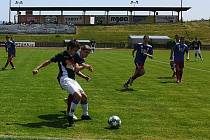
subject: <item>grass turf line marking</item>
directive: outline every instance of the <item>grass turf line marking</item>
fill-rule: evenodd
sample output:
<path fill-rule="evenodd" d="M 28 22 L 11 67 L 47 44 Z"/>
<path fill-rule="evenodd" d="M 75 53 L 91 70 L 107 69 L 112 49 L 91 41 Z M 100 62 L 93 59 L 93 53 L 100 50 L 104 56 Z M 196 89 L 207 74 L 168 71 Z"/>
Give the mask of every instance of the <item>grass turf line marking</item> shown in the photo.
<path fill-rule="evenodd" d="M 20 136 L 6 135 L 0 135 L 0 139 L 5 139 L 14 140 L 12 139 L 16 140 L 14 139 L 28 140 L 83 140 L 81 139 L 67 138 L 62 138 L 48 137 L 43 137 L 29 136 Z"/>

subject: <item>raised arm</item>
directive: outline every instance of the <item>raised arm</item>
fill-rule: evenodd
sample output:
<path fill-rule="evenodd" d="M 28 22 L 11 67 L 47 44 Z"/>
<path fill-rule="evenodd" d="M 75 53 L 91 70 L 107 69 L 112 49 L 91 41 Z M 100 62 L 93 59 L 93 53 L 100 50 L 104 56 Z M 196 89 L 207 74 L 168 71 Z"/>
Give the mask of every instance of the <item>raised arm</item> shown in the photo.
<path fill-rule="evenodd" d="M 171 47 L 170 60 L 174 59 L 173 58 L 174 52 L 174 47 Z"/>
<path fill-rule="evenodd" d="M 7 43 L 5 41 L 5 51 L 8 52 Z"/>
<path fill-rule="evenodd" d="M 92 65 L 84 63 L 82 63 L 81 66 L 82 66 L 92 72 L 93 72 L 93 68 Z"/>
<path fill-rule="evenodd" d="M 188 60 L 189 60 L 189 54 L 190 56 L 189 51 L 189 47 L 187 46 L 185 50 L 187 58 L 185 59 Z"/>
<path fill-rule="evenodd" d="M 46 61 L 39 65 L 35 68 L 34 68 L 32 72 L 34 76 L 35 75 L 39 72 L 40 69 L 47 66 L 53 62 L 50 60 L 46 60 Z"/>
<path fill-rule="evenodd" d="M 132 52 L 132 53 L 133 58 L 136 50 L 135 48 Z"/>
<path fill-rule="evenodd" d="M 88 76 L 87 76 L 80 71 L 79 70 L 76 74 L 87 81 L 90 81 L 92 79 Z"/>
<path fill-rule="evenodd" d="M 153 59 L 153 55 L 146 53 L 143 54 L 146 55 L 150 58 Z"/>

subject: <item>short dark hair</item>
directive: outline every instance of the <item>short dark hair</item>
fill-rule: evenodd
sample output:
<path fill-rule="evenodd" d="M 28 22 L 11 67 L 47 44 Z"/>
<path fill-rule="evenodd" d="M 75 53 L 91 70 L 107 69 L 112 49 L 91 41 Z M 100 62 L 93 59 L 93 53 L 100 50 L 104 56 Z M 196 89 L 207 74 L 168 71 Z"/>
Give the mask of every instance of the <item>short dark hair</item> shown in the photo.
<path fill-rule="evenodd" d="M 143 39 L 145 39 L 147 36 L 149 39 L 149 35 L 144 35 Z"/>
<path fill-rule="evenodd" d="M 76 40 L 70 40 L 72 41 L 68 42 L 67 46 L 67 50 L 69 50 L 71 48 L 80 48 L 80 45 L 78 41 Z"/>

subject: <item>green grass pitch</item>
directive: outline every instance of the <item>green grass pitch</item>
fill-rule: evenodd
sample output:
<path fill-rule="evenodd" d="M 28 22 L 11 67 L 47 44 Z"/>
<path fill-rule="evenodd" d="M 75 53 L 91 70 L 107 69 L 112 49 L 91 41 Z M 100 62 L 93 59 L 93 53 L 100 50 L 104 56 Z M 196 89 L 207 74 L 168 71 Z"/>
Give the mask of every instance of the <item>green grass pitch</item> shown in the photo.
<path fill-rule="evenodd" d="M 37 48 L 18 48 L 15 60 L 16 70 L 10 70 L 0 71 L 0 139 L 71 139 L 125 139 L 129 140 L 133 139 L 158 140 L 172 139 L 176 140 L 195 139 L 210 139 L 210 56 L 210 51 L 203 51 L 204 61 L 194 61 L 194 52 L 191 50 L 191 60 L 185 64 L 183 79 L 183 83 L 177 85 L 174 79 L 169 78 L 172 75 L 169 64 L 169 50 L 154 50 L 154 60 L 147 59 L 145 66 L 146 74 L 134 82 L 131 90 L 127 91 L 123 90 L 122 85 L 133 72 L 134 68 L 133 59 L 131 55 L 131 50 L 127 49 L 121 50 L 96 50 L 86 61 L 94 66 L 94 73 L 84 70 L 83 72 L 93 77 L 91 82 L 87 82 L 83 79 L 77 78 L 79 82 L 88 95 L 89 99 L 89 112 L 92 118 L 92 121 L 77 121 L 75 128 L 66 128 L 67 122 L 65 116 L 66 105 L 63 100 L 68 94 L 61 90 L 56 79 L 58 69 L 56 64 L 52 64 L 41 70 L 39 74 L 35 76 L 32 75 L 32 69 L 45 60 L 50 58 L 63 49 Z M 107 128 L 107 121 L 110 115 L 118 115 L 122 121 L 122 125 L 120 129 L 112 130 Z M 5 50 L 1 47 L 0 52 L 0 65 L 3 66 L 6 60 Z M 76 113 L 77 117 L 81 116 L 81 108 L 79 104 Z"/>

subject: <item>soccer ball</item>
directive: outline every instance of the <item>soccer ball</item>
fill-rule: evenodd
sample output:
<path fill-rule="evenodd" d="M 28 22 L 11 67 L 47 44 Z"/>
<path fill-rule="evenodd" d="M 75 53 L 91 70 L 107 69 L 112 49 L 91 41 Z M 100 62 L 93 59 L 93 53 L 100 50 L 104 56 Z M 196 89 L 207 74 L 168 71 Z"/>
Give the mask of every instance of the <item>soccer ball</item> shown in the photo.
<path fill-rule="evenodd" d="M 117 116 L 111 116 L 110 118 L 109 116 L 108 123 L 111 128 L 116 128 L 116 129 L 120 127 L 121 125 L 121 119 Z"/>

